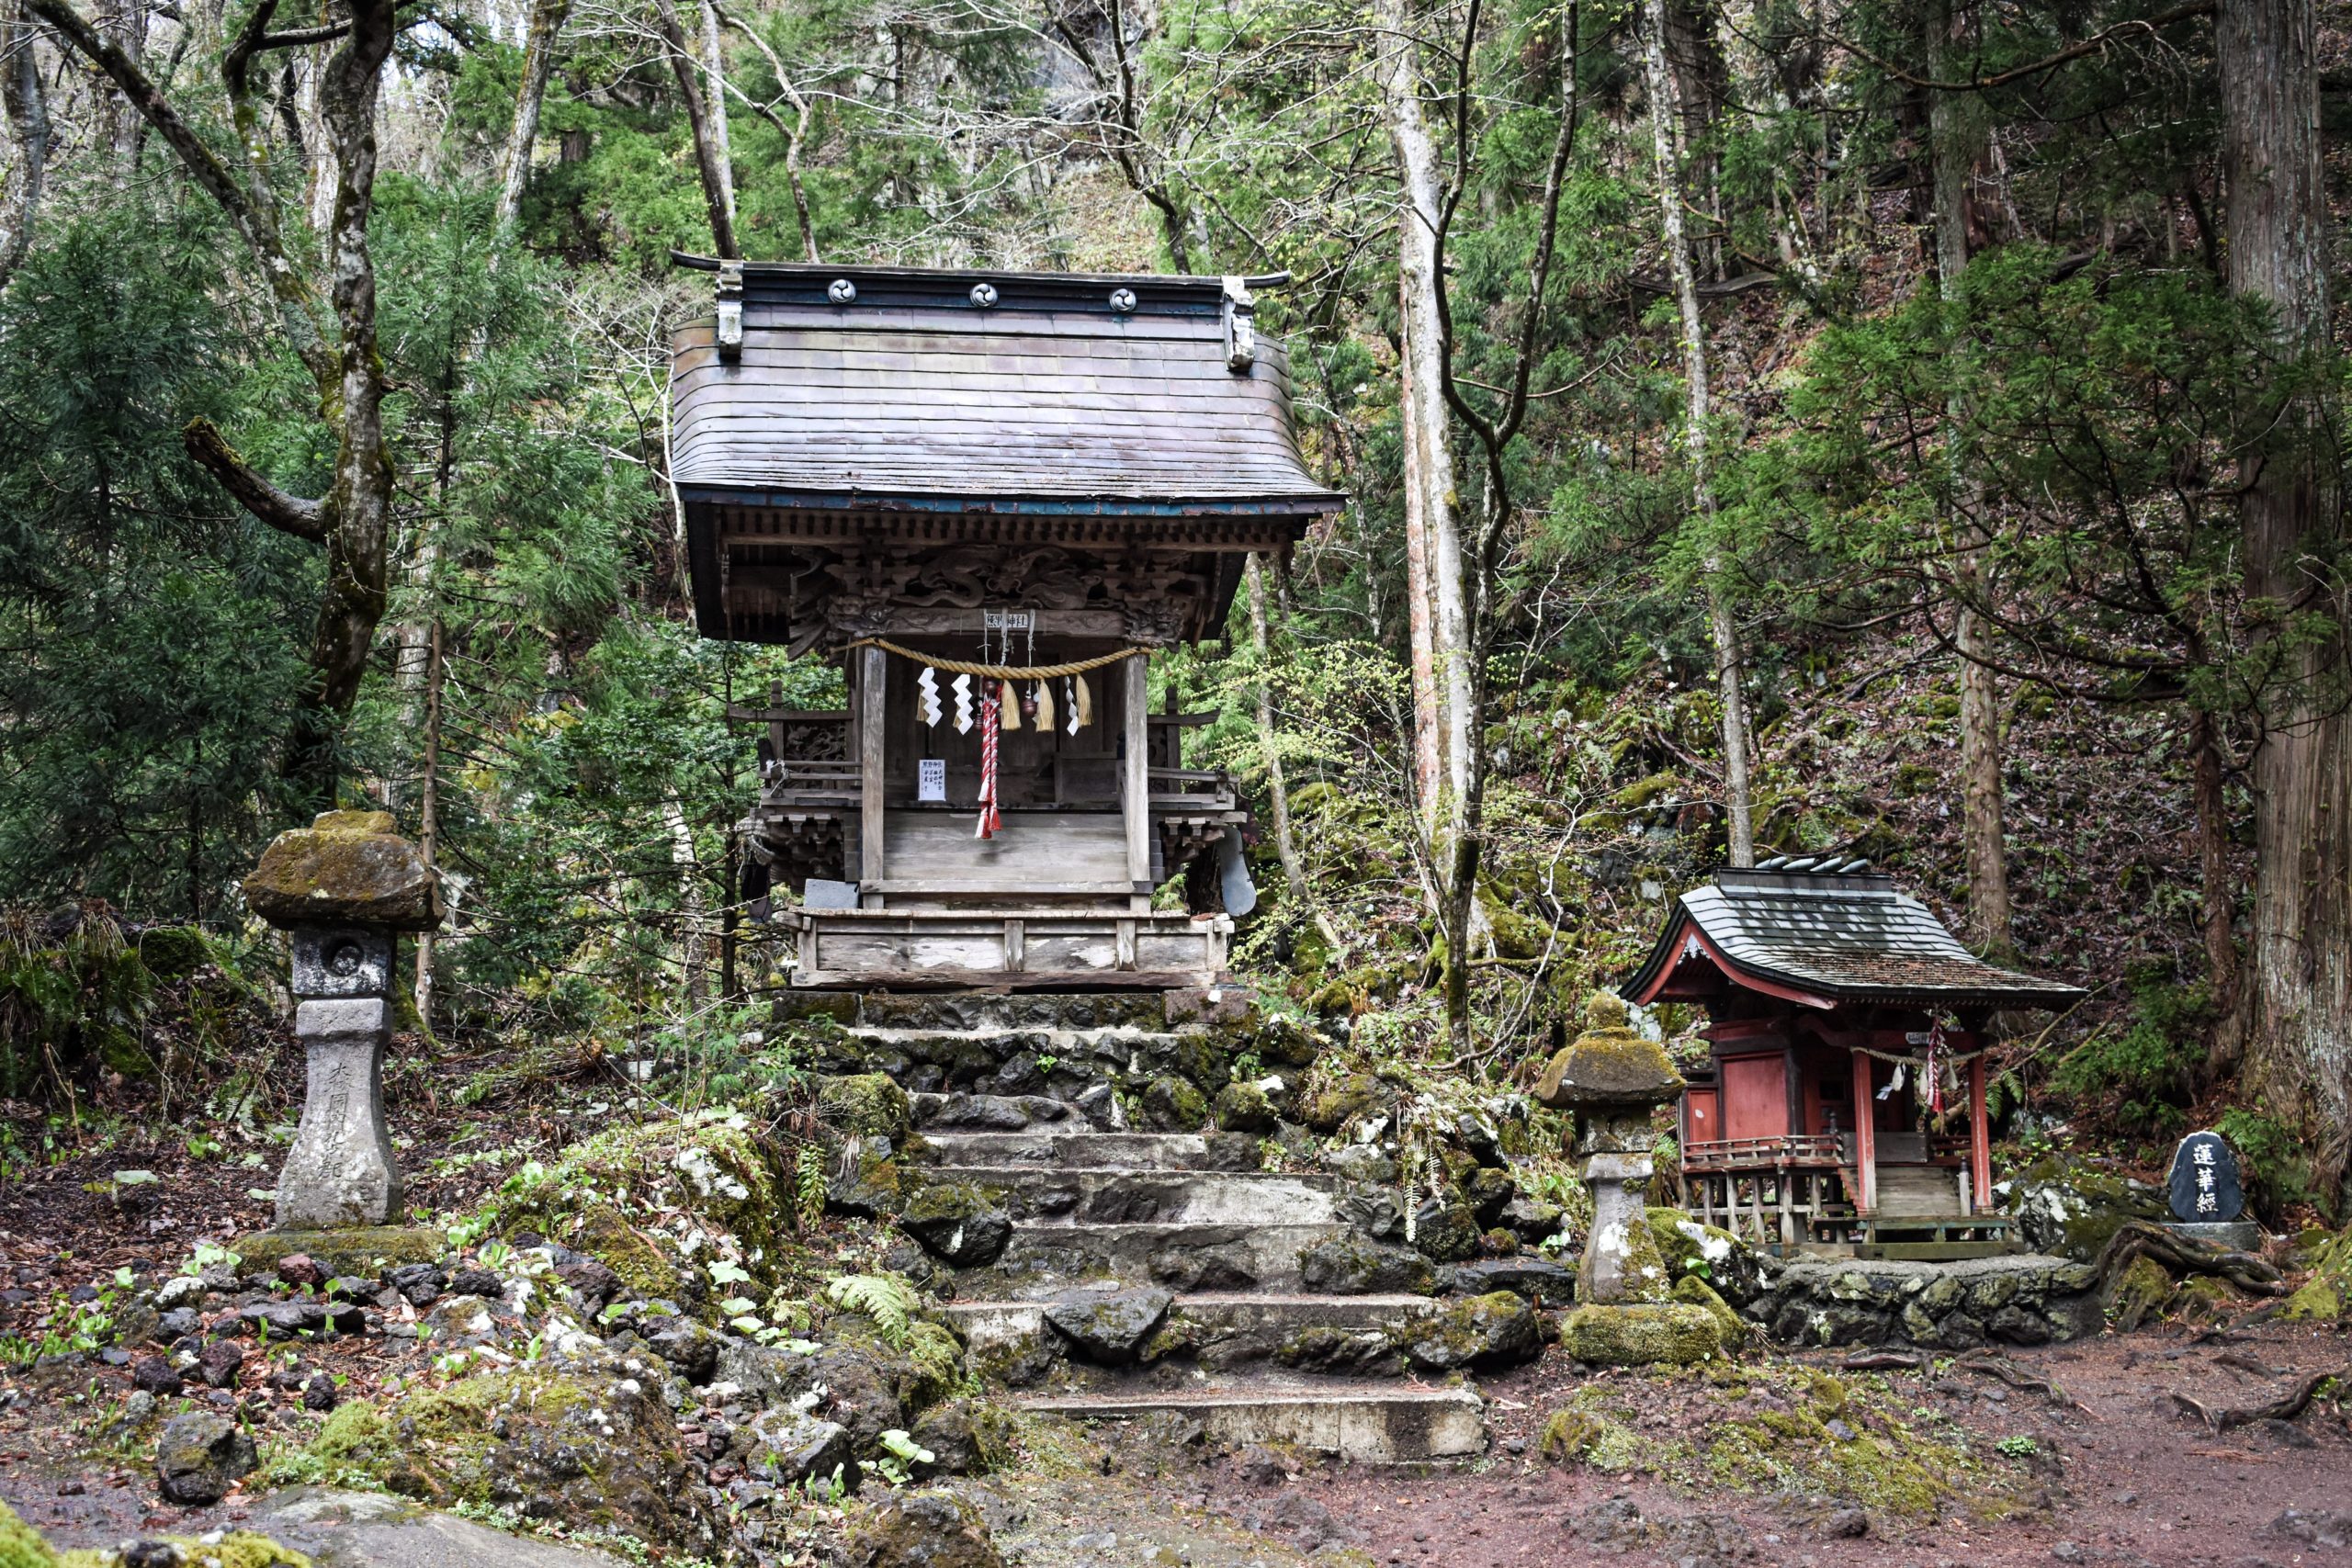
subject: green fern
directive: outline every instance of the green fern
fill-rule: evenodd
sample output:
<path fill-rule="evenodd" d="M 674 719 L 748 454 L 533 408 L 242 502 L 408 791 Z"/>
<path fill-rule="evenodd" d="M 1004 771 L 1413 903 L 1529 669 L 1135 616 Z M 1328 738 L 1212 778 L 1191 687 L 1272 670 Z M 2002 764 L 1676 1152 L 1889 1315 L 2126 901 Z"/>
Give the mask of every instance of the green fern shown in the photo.
<path fill-rule="evenodd" d="M 896 1349 L 904 1348 L 911 1326 L 911 1315 L 920 1304 L 920 1297 L 909 1282 L 896 1274 L 852 1274 L 832 1278 L 824 1288 L 828 1299 L 837 1307 L 864 1315 L 873 1322 L 883 1339 Z"/>
<path fill-rule="evenodd" d="M 804 1143 L 798 1150 L 796 1168 L 796 1194 L 798 1217 L 803 1229 L 813 1228 L 822 1217 L 828 1191 L 827 1162 L 823 1149 L 814 1143 Z"/>

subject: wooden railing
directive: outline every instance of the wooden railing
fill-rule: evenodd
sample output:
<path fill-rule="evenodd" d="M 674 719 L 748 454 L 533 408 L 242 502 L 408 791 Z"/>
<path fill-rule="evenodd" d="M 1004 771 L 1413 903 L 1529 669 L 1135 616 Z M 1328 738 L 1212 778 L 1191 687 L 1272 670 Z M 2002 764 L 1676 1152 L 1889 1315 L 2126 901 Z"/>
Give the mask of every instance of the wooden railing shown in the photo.
<path fill-rule="evenodd" d="M 1842 1163 L 1840 1138 L 1833 1134 L 1798 1134 L 1767 1138 L 1710 1140 L 1687 1144 L 1682 1150 L 1682 1166 L 1686 1171 L 1770 1168 L 1786 1166 L 1834 1167 Z"/>

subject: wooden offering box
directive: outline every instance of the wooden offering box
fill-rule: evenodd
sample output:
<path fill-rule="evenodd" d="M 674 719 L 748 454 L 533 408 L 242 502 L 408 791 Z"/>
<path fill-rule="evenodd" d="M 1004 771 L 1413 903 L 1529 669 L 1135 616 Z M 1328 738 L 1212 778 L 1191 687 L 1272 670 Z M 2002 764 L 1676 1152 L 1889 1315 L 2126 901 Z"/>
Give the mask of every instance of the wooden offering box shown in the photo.
<path fill-rule="evenodd" d="M 800 987 L 1190 987 L 1217 983 L 1231 930 L 1227 899 L 1251 897 L 1236 869 L 1247 812 L 1229 777 L 1182 766 L 1182 733 L 1215 716 L 1148 712 L 1148 661 L 1157 649 L 1220 635 L 1249 552 L 1284 555 L 1311 522 L 1343 504 L 1307 476 L 1294 436 L 1283 355 L 1254 337 L 1251 289 L 1281 279 L 1102 276 L 733 263 L 679 257 L 717 276 L 717 314 L 676 335 L 671 379 L 673 473 L 683 504 L 698 621 L 704 635 L 821 651 L 842 661 L 849 702 L 839 713 L 744 706 L 734 716 L 764 725 L 761 795 L 741 825 L 753 870 L 746 885 L 789 891 Z M 1187 908 L 1154 910 L 1154 891 L 1181 878 Z"/>
<path fill-rule="evenodd" d="M 1981 963 L 1923 906 L 1864 863 L 1775 859 L 1753 870 L 1731 870 L 1682 896 L 1645 963 L 1622 990 L 1631 1002 L 1696 1001 L 1708 1010 L 1709 1064 L 1690 1077 L 1680 1109 L 1680 1171 L 1686 1207 L 1778 1251 L 1832 1249 L 1875 1257 L 1951 1258 L 2008 1250 L 2009 1219 L 1991 1213 L 1984 1026 L 1996 1010 L 2071 1007 L 2082 990 Z"/>

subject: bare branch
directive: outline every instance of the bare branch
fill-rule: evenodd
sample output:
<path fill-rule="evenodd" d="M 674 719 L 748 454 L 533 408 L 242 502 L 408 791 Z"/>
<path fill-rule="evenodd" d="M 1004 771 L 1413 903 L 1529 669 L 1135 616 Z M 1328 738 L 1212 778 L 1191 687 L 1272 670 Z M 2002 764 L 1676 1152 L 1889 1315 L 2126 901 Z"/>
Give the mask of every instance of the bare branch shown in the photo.
<path fill-rule="evenodd" d="M 277 488 L 251 467 L 209 421 L 200 416 L 190 421 L 183 432 L 183 444 L 189 456 L 213 475 L 225 490 L 256 519 L 281 532 L 315 543 L 325 543 L 326 532 L 322 502 L 293 496 Z"/>

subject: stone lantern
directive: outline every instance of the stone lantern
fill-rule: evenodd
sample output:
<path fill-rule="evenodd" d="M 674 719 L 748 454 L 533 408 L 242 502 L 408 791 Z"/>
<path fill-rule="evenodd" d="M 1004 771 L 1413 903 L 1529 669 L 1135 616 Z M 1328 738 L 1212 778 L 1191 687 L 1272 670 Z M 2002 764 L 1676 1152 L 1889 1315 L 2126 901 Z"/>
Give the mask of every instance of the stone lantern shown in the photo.
<path fill-rule="evenodd" d="M 388 1225 L 401 1208 L 402 1186 L 382 1110 L 381 1067 L 390 1032 L 390 998 L 398 933 L 435 929 L 445 917 L 436 877 L 415 845 L 396 833 L 390 813 L 335 810 L 318 816 L 310 829 L 282 832 L 266 849 L 242 889 L 252 911 L 288 932 L 297 1032 L 307 1053 L 307 1094 L 297 1136 L 278 1179 L 275 1219 L 278 1231 Z"/>
<path fill-rule="evenodd" d="M 1645 1192 L 1653 1173 L 1651 1112 L 1672 1100 L 1687 1087 L 1661 1046 L 1629 1029 L 1626 1004 L 1612 993 L 1597 991 L 1587 1003 L 1584 1032 L 1548 1064 L 1533 1092 L 1542 1104 L 1574 1113 L 1577 1126 L 1576 1151 L 1584 1157 L 1584 1177 L 1595 1201 L 1595 1213 L 1579 1269 L 1577 1298 L 1580 1303 L 1606 1303 L 1661 1297 L 1668 1282 L 1629 1277 L 1634 1254 L 1644 1254 L 1654 1265 L 1657 1249 L 1639 1245 L 1647 1235 Z"/>

